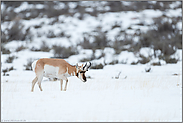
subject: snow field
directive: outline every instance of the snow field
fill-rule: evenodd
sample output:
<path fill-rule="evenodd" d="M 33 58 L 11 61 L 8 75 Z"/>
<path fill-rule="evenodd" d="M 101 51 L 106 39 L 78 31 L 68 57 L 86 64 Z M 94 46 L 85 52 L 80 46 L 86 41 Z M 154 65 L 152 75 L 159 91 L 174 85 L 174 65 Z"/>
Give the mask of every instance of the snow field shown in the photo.
<path fill-rule="evenodd" d="M 67 91 L 60 91 L 60 81 L 49 81 L 45 77 L 42 83 L 43 92 L 40 91 L 37 84 L 35 85 L 34 92 L 31 92 L 31 82 L 34 77 L 34 73 L 30 71 L 14 72 L 12 70 L 11 76 L 3 76 L 1 85 L 2 89 L 2 120 L 15 120 L 38 121 L 104 121 L 174 121 L 181 121 L 182 111 L 182 85 L 181 81 L 182 75 L 181 67 L 181 61 L 176 64 L 152 67 L 152 72 L 146 73 L 144 70 L 145 65 L 135 65 L 137 66 L 119 64 L 117 65 L 108 65 L 102 70 L 89 70 L 85 75 L 91 77 L 85 84 L 75 77 L 70 77 L 67 87 Z M 121 69 L 122 72 L 118 80 L 113 78 L 118 75 L 118 74 Z M 171 75 L 175 73 L 179 74 L 177 76 Z"/>
<path fill-rule="evenodd" d="M 94 64 L 107 63 L 117 60 L 121 63 L 126 61 L 126 64 L 106 65 L 102 70 L 89 70 L 85 75 L 91 78 L 85 83 L 81 82 L 77 77 L 70 77 L 67 87 L 67 91 L 60 91 L 60 81 L 49 81 L 45 77 L 42 83 L 43 92 L 40 91 L 37 84 L 35 85 L 34 92 L 31 92 L 32 81 L 36 75 L 31 71 L 24 71 L 27 60 L 30 59 L 49 58 L 54 56 L 53 49 L 49 52 L 34 52 L 29 50 L 33 47 L 40 48 L 43 40 L 50 48 L 54 45 L 69 47 L 74 46 L 83 41 L 83 37 L 84 33 L 92 34 L 95 29 L 100 25 L 102 32 L 108 31 L 106 35 L 111 42 L 115 41 L 115 37 L 122 31 L 132 35 L 139 29 L 144 32 L 152 28 L 153 18 L 157 18 L 163 15 L 169 17 L 177 17 L 182 15 L 182 8 L 176 8 L 181 4 L 180 1 L 171 4 L 171 9 L 164 11 L 154 10 L 150 9 L 137 12 L 133 11 L 125 12 L 111 12 L 100 14 L 96 17 L 85 14 L 83 20 L 78 19 L 80 13 L 76 13 L 73 17 L 62 15 L 58 16 L 58 22 L 50 25 L 56 18 L 39 17 L 29 20 L 21 20 L 22 25 L 24 25 L 23 31 L 29 28 L 32 34 L 32 40 L 23 41 L 15 40 L 8 43 L 3 46 L 11 51 L 11 55 L 1 54 L 2 70 L 13 66 L 16 70 L 8 72 L 9 76 L 5 76 L 1 73 L 1 97 L 2 102 L 1 109 L 1 117 L 2 121 L 51 121 L 55 121 L 59 122 L 64 121 L 123 121 L 150 121 L 154 122 L 163 121 L 181 122 L 182 116 L 182 50 L 177 50 L 176 53 L 169 57 L 179 59 L 178 64 L 166 64 L 166 62 L 157 58 L 153 58 L 150 62 L 145 65 L 138 64 L 134 66 L 130 64 L 139 60 L 138 55 L 143 55 L 147 57 L 153 55 L 153 49 L 149 48 L 141 48 L 140 53 L 135 55 L 131 52 L 124 51 L 117 55 L 113 48 L 104 48 L 105 57 L 91 61 Z M 64 59 L 74 66 L 77 63 L 81 64 L 80 60 L 87 58 L 93 54 L 92 50 L 83 49 L 80 45 L 78 55 L 73 55 L 66 59 Z M 101 2 L 104 6 L 98 7 L 97 2 L 83 1 L 80 6 L 91 6 L 87 11 L 94 11 L 93 6 L 100 10 L 109 9 L 109 6 L 105 6 L 105 2 Z M 34 6 L 24 2 L 21 6 L 13 10 L 12 7 L 7 8 L 8 11 L 12 10 L 18 13 Z M 11 28 L 15 21 L 1 23 L 2 31 Z M 63 32 L 67 35 L 64 37 L 48 38 L 49 31 L 52 31 L 56 36 Z M 155 62 L 160 62 L 162 66 L 151 66 L 151 71 L 146 74 L 145 69 Z M 19 57 L 11 63 L 5 63 L 9 56 L 14 56 Z M 17 48 L 23 45 L 28 48 L 19 52 L 15 52 Z M 58 3 L 55 9 L 64 8 L 64 3 Z M 97 58 L 102 54 L 102 50 L 96 50 L 95 55 Z M 77 5 L 74 3 L 68 3 L 72 10 Z M 176 26 L 182 29 L 182 22 L 178 22 Z M 38 4 L 34 7 L 40 9 L 45 6 Z M 134 36 L 134 41 L 138 42 L 139 38 Z M 121 73 L 119 79 L 115 79 L 120 71 Z M 2 10 L 5 10 L 5 5 L 1 4 Z M 119 27 L 113 29 L 116 23 Z M 123 47 L 129 48 L 130 44 Z M 139 26 L 141 22 L 145 26 Z M 35 26 L 42 26 L 36 29 Z M 30 12 L 26 14 L 30 17 Z M 120 38 L 123 40 L 123 34 Z M 124 2 L 128 5 L 130 3 Z M 72 36 L 69 38 L 66 36 Z"/>

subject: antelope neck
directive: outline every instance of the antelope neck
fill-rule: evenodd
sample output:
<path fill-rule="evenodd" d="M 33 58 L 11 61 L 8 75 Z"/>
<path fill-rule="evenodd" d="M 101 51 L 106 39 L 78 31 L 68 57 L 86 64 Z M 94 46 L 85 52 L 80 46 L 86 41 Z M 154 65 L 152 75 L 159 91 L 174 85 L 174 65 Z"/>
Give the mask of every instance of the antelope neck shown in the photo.
<path fill-rule="evenodd" d="M 72 66 L 68 67 L 68 68 L 67 72 L 68 70 L 68 74 L 70 74 L 72 76 L 76 76 L 77 74 L 76 67 L 75 66 Z"/>

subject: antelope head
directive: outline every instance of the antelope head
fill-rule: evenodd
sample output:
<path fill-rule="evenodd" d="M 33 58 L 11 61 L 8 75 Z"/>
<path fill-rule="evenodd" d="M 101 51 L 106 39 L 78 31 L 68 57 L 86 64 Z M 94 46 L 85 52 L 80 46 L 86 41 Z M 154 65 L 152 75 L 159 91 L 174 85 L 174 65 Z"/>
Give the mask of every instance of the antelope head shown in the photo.
<path fill-rule="evenodd" d="M 87 80 L 86 79 L 85 72 L 89 70 L 88 69 L 91 67 L 91 63 L 90 61 L 88 66 L 87 62 L 84 66 L 82 63 L 82 66 L 78 66 L 78 64 L 76 64 L 76 75 L 81 81 L 86 82 Z"/>

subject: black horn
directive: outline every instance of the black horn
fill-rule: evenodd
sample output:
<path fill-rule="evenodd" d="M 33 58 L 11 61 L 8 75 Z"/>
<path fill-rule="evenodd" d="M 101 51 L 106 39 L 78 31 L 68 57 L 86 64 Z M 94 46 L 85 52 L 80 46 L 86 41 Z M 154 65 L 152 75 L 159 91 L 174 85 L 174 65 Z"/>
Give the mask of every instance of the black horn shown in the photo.
<path fill-rule="evenodd" d="M 83 68 L 83 71 L 87 65 L 87 63 L 86 63 Z"/>
<path fill-rule="evenodd" d="M 86 71 L 88 71 L 88 69 L 91 65 L 91 62 L 90 61 L 88 66 L 87 64 Z"/>
<path fill-rule="evenodd" d="M 89 62 L 89 66 L 86 68 L 90 68 L 91 64 L 91 62 Z"/>

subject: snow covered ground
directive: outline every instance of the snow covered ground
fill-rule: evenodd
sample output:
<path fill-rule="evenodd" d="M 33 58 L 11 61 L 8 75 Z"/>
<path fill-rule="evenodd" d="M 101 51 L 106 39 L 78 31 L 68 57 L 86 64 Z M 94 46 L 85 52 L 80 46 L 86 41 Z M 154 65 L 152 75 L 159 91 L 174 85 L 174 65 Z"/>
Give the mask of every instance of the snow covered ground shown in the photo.
<path fill-rule="evenodd" d="M 168 18 L 177 17 L 182 15 L 182 8 L 174 8 L 182 3 L 179 1 L 171 4 L 171 8 L 164 11 L 150 9 L 138 11 L 114 12 L 101 13 L 96 17 L 85 14 L 83 19 L 78 19 L 79 13 L 74 14 L 73 16 L 59 15 L 56 22 L 51 24 L 56 19 L 43 16 L 28 20 L 22 20 L 20 21 L 23 26 L 23 32 L 29 28 L 32 35 L 30 40 L 20 41 L 22 40 L 14 40 L 2 45 L 12 53 L 8 54 L 1 54 L 1 120 L 4 121 L 59 121 L 135 121 L 175 121 L 180 122 L 182 119 L 182 49 L 177 49 L 175 53 L 169 57 L 180 60 L 175 64 L 167 64 L 164 60 L 152 57 L 151 61 L 143 65 L 139 63 L 136 65 L 131 65 L 132 62 L 138 62 L 140 54 L 146 57 L 153 56 L 153 48 L 142 47 L 138 53 L 123 51 L 116 55 L 114 48 L 106 47 L 103 49 L 97 49 L 94 55 L 97 59 L 104 53 L 106 55 L 98 59 L 92 60 L 93 65 L 98 64 L 110 63 L 118 59 L 119 64 L 111 65 L 107 65 L 102 69 L 97 70 L 91 69 L 86 73 L 88 80 L 85 84 L 76 77 L 70 77 L 68 82 L 67 91 L 60 91 L 60 81 L 50 81 L 44 77 L 42 84 L 43 91 L 41 92 L 36 84 L 33 92 L 31 92 L 32 81 L 35 76 L 33 71 L 25 71 L 25 66 L 29 59 L 49 58 L 54 56 L 53 48 L 50 52 L 39 52 L 31 51 L 31 48 L 40 48 L 43 40 L 51 49 L 53 45 L 69 47 L 70 46 L 76 46 L 83 41 L 83 37 L 85 33 L 92 34 L 97 27 L 101 27 L 102 32 L 107 31 L 106 36 L 110 39 L 111 43 L 115 41 L 115 37 L 121 33 L 121 38 L 124 39 L 123 31 L 128 34 L 134 34 L 137 29 L 145 32 L 153 27 L 153 19 L 166 16 Z M 77 48 L 79 54 L 70 56 L 65 60 L 73 65 L 77 63 L 81 64 L 83 59 L 90 58 L 93 54 L 92 49 L 83 49 L 80 45 Z M 24 10 L 34 7 L 40 9 L 44 7 L 41 3 L 34 6 L 24 2 L 19 7 L 14 9 L 14 12 L 19 13 Z M 11 28 L 15 21 L 6 21 L 1 23 L 1 28 L 4 33 Z M 93 7 L 97 6 L 94 2 L 85 1 L 81 2 L 81 6 L 89 6 L 86 11 L 94 11 Z M 2 70 L 13 66 L 15 70 L 8 72 L 9 76 L 3 76 Z M 10 63 L 5 62 L 11 56 L 17 57 Z M 47 38 L 50 31 L 57 36 L 54 38 Z M 180 21 L 176 25 L 182 32 L 182 22 Z M 26 48 L 20 51 L 15 50 L 22 45 Z M 157 63 L 160 62 L 162 66 L 151 66 L 152 63 Z M 109 6 L 105 6 L 96 9 L 109 9 Z M 144 72 L 148 67 L 152 67 L 150 72 Z M 5 10 L 5 4 L 1 4 L 1 10 Z M 69 3 L 69 6 L 76 7 L 75 3 Z M 65 4 L 61 3 L 57 7 L 64 7 Z M 139 37 L 134 37 L 134 41 L 139 41 Z M 58 36 L 64 32 L 65 36 Z M 121 73 L 118 79 L 116 79 L 120 71 Z M 11 11 L 11 6 L 6 9 Z M 123 46 L 128 49 L 129 45 Z M 162 51 L 158 51 L 158 56 Z M 144 26 L 139 25 L 142 22 Z M 38 29 L 34 26 L 40 26 Z M 103 0 L 102 4 L 106 4 Z M 127 1 L 123 3 L 129 4 Z M 29 16 L 30 12 L 26 14 Z M 116 29 L 112 27 L 117 26 Z"/>
<path fill-rule="evenodd" d="M 2 121 L 74 121 L 155 121 L 175 121 L 180 122 L 182 118 L 182 62 L 178 62 L 177 64 L 169 64 L 161 66 L 152 66 L 150 72 L 145 72 L 146 65 L 129 65 L 125 64 L 107 65 L 101 70 L 89 70 L 86 74 L 86 76 L 90 76 L 85 84 L 75 77 L 70 77 L 68 82 L 67 91 L 60 91 L 60 81 L 49 81 L 45 78 L 42 83 L 43 92 L 40 91 L 37 84 L 36 85 L 33 92 L 31 92 L 31 82 L 34 77 L 34 73 L 31 71 L 11 71 L 10 76 L 2 76 L 1 89 L 1 117 Z M 118 80 L 115 78 L 121 70 L 121 73 Z"/>

